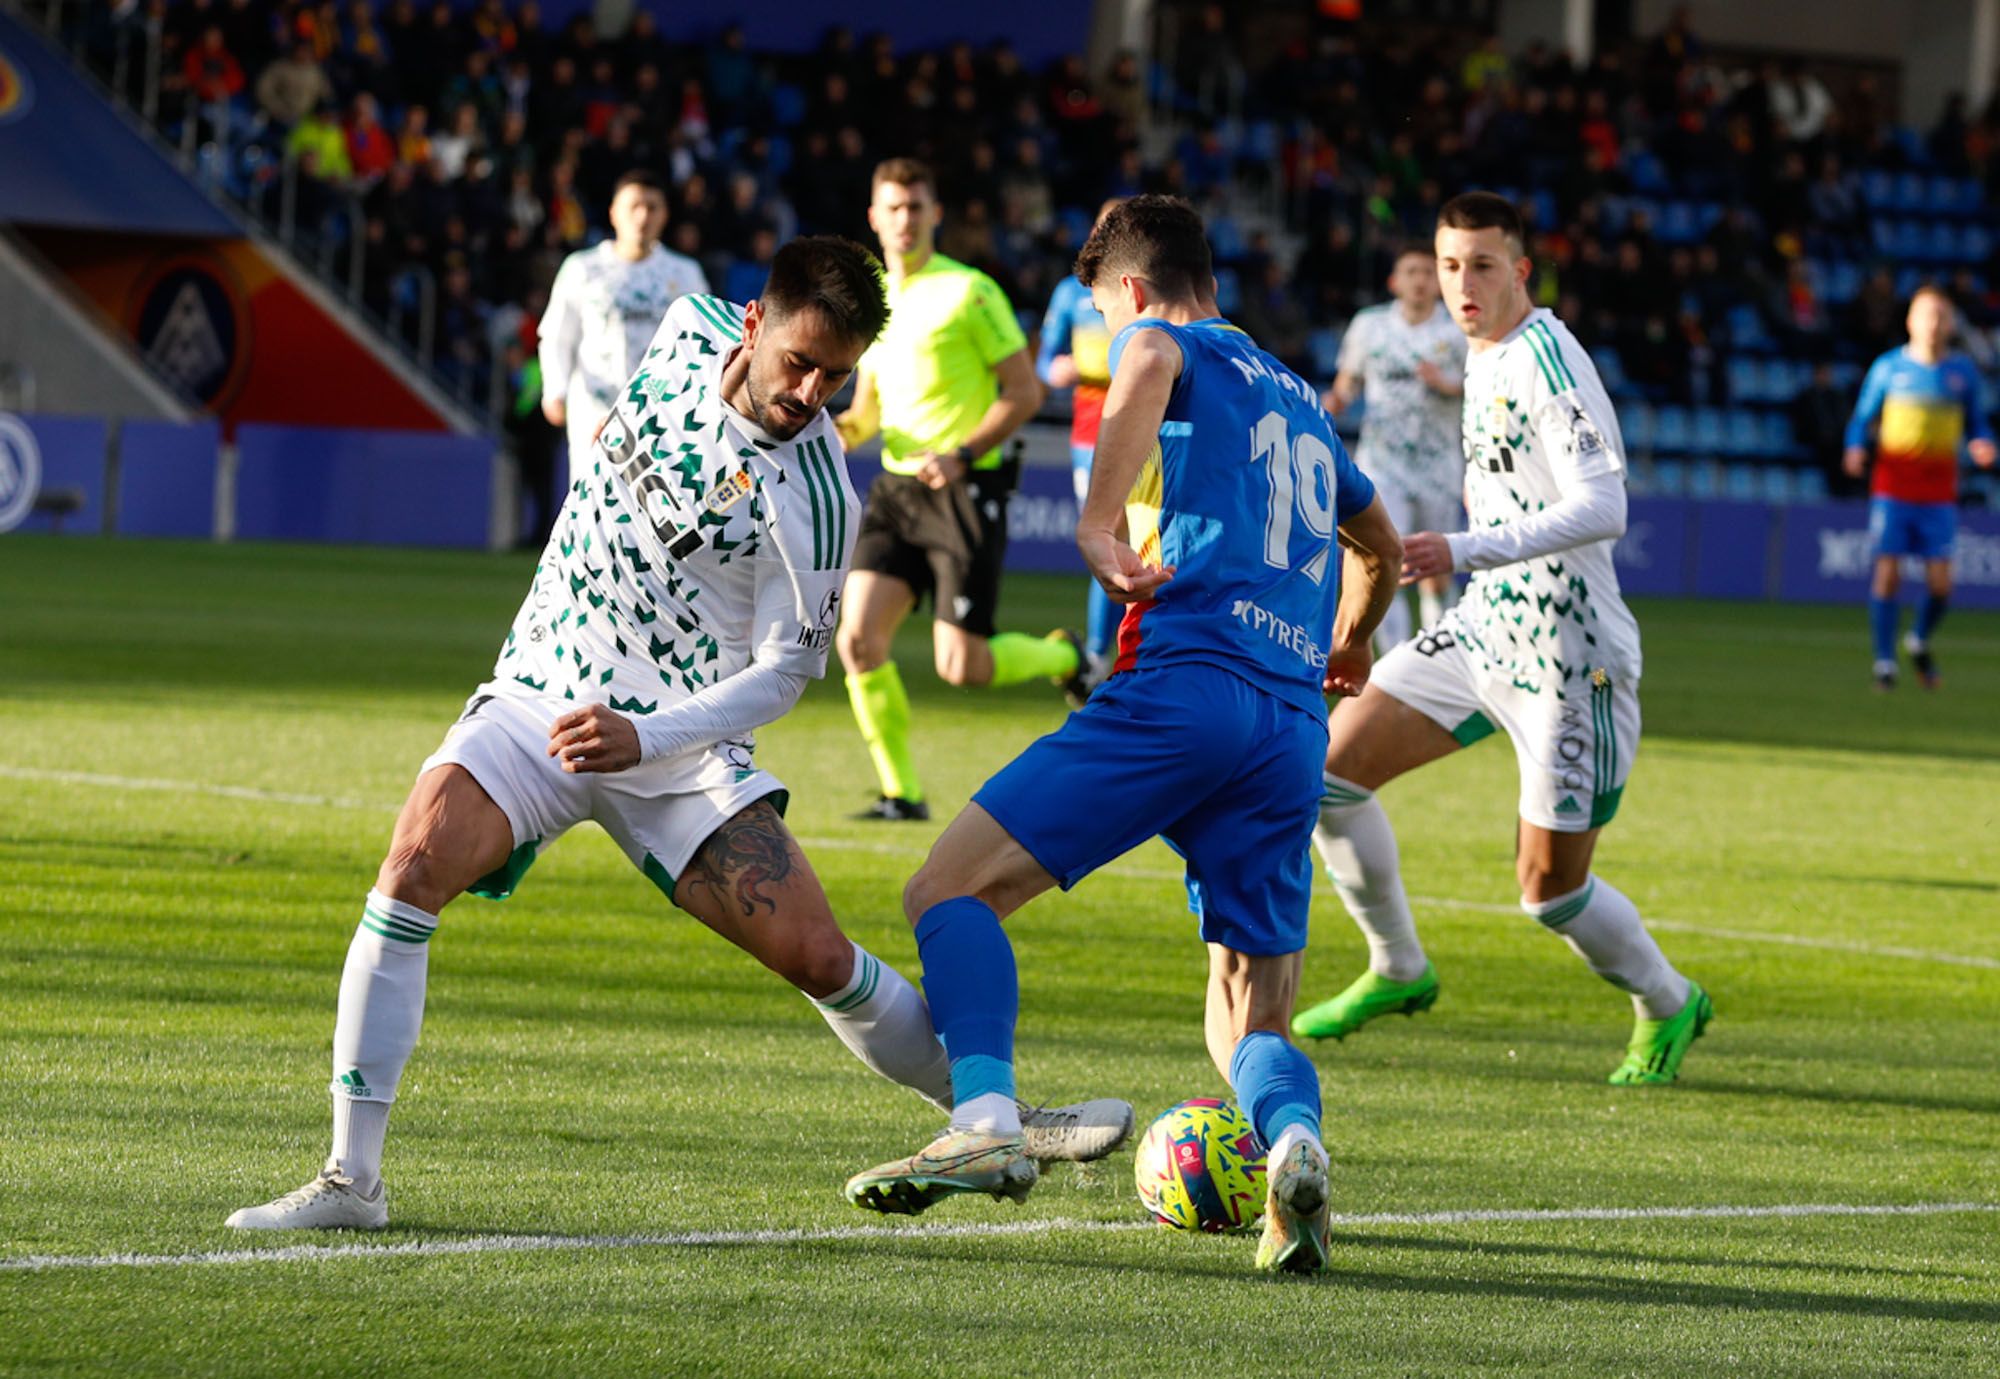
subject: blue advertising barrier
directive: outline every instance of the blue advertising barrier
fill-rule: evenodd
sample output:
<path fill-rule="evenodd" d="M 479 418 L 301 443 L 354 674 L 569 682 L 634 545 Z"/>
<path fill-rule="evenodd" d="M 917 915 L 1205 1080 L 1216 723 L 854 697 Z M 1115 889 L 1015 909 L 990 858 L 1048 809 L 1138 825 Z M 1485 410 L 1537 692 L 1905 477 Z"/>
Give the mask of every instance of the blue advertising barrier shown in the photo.
<path fill-rule="evenodd" d="M 212 419 L 190 423 L 138 420 L 125 422 L 120 437 L 116 529 L 119 535 L 203 539 L 214 534 L 215 490 L 220 425 Z"/>
<path fill-rule="evenodd" d="M 492 443 L 480 438 L 421 432 L 360 431 L 245 424 L 237 434 L 240 462 L 236 486 L 236 536 L 248 539 L 471 547 L 486 546 L 491 505 Z"/>
<path fill-rule="evenodd" d="M 1846 503 L 1787 509 L 1778 562 L 1777 596 L 1786 601 L 1859 603 L 1867 597 L 1873 561 L 1868 539 L 1867 504 Z M 1961 511 L 1954 563 L 1954 607 L 2000 610 L 2000 513 Z M 1922 573 L 1916 562 L 1904 562 L 1904 595 L 1907 600 L 1922 588 Z"/>
<path fill-rule="evenodd" d="M 1693 544 L 1697 504 L 1686 499 L 1631 500 L 1626 532 L 1614 549 L 1614 562 L 1622 591 L 1628 594 L 1668 596 L 1688 595 L 1693 585 Z"/>
<path fill-rule="evenodd" d="M 104 476 L 108 424 L 101 418 L 0 413 L 0 531 L 57 532 L 68 535 L 98 535 L 103 531 L 105 495 Z"/>

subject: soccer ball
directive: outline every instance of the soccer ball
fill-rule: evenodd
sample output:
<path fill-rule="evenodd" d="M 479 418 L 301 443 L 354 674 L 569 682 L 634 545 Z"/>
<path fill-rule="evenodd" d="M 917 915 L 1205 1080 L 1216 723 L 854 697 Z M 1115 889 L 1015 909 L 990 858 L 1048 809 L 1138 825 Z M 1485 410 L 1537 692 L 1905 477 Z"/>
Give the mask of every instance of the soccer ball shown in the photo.
<path fill-rule="evenodd" d="M 1138 1148 L 1135 1163 L 1135 1181 L 1140 1202 L 1157 1221 L 1174 1228 L 1212 1232 L 1246 1230 L 1258 1224 L 1266 1199 L 1266 1156 L 1249 1121 L 1235 1106 L 1214 1098 L 1198 1098 L 1182 1102 L 1159 1115 L 1148 1128 Z"/>

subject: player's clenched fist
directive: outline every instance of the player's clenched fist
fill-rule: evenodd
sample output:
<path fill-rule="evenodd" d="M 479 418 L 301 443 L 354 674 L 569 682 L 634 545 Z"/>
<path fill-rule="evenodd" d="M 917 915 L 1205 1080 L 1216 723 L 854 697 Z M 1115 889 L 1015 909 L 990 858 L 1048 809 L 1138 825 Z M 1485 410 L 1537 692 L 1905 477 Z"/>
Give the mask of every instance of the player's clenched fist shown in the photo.
<path fill-rule="evenodd" d="M 562 769 L 570 773 L 623 771 L 639 763 L 641 755 L 638 732 L 629 719 L 601 705 L 589 705 L 564 714 L 552 723 L 547 754 L 558 759 Z"/>

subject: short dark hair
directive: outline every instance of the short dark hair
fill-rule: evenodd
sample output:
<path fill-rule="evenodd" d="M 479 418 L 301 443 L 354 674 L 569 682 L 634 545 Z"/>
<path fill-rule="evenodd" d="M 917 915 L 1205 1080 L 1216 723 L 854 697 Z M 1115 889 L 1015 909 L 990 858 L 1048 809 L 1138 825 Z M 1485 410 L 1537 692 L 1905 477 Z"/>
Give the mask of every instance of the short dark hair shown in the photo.
<path fill-rule="evenodd" d="M 650 169 L 642 168 L 633 168 L 623 173 L 616 181 L 612 190 L 612 199 L 627 186 L 635 186 L 658 193 L 664 198 L 666 194 L 666 189 L 660 177 Z"/>
<path fill-rule="evenodd" d="M 1146 280 L 1167 296 L 1206 298 L 1213 278 L 1213 260 L 1201 218 L 1189 202 L 1178 197 L 1147 193 L 1110 208 L 1092 232 L 1076 259 L 1074 272 L 1085 287 L 1127 274 Z"/>
<path fill-rule="evenodd" d="M 1909 302 L 1911 306 L 1919 299 L 1925 296 L 1935 297 L 1948 310 L 1956 311 L 1956 304 L 1950 292 L 1940 283 L 1928 280 L 1918 285 L 1912 293 Z"/>
<path fill-rule="evenodd" d="M 1399 264 L 1404 257 L 1415 255 L 1436 259 L 1435 245 L 1418 240 L 1409 240 L 1400 244 L 1391 261 L 1392 267 Z"/>
<path fill-rule="evenodd" d="M 888 183 L 909 187 L 924 186 L 936 195 L 937 187 L 935 176 L 928 164 L 912 157 L 893 157 L 879 163 L 874 170 L 871 181 L 871 193 L 882 184 Z"/>
<path fill-rule="evenodd" d="M 760 300 L 767 315 L 780 318 L 805 309 L 817 310 L 842 335 L 872 345 L 890 317 L 882 266 L 874 255 L 862 246 L 841 236 L 819 235 L 793 239 L 775 252 Z"/>
<path fill-rule="evenodd" d="M 1525 227 L 1518 208 L 1512 201 L 1495 193 L 1484 191 L 1468 191 L 1453 197 L 1440 208 L 1437 227 L 1467 230 L 1497 228 L 1511 241 L 1517 255 L 1525 256 L 1527 241 Z"/>

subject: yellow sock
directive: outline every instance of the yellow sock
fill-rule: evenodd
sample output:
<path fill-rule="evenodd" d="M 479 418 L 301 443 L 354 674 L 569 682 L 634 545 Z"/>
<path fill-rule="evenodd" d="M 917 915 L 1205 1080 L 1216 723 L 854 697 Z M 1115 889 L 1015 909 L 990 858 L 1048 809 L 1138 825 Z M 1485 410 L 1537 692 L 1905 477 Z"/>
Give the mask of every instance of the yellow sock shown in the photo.
<path fill-rule="evenodd" d="M 1011 685 L 1038 678 L 1052 679 L 1068 677 L 1078 670 L 1078 658 L 1074 644 L 1060 632 L 1042 638 L 1020 633 L 999 633 L 989 640 L 994 669 L 991 684 L 996 687 Z"/>
<path fill-rule="evenodd" d="M 854 714 L 869 749 L 884 796 L 915 802 L 923 798 L 909 745 L 910 705 L 896 665 L 892 660 L 868 672 L 848 675 L 845 680 Z"/>

